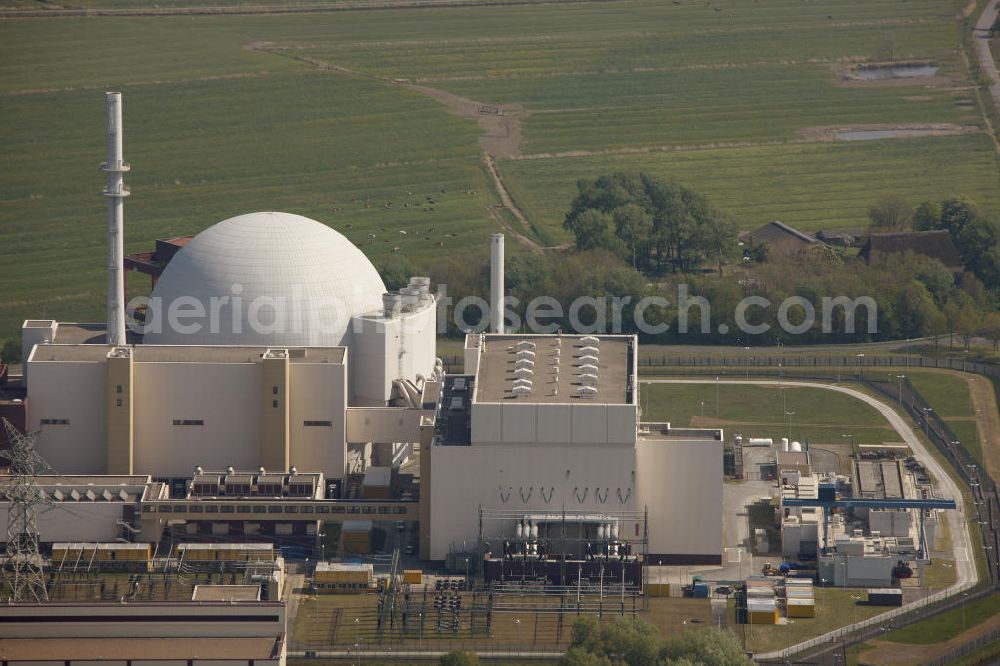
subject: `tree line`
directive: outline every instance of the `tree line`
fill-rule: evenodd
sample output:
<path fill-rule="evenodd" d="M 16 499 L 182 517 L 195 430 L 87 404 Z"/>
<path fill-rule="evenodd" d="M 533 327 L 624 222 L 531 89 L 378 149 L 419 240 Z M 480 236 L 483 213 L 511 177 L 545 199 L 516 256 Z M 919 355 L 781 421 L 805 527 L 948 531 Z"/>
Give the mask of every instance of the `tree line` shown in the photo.
<path fill-rule="evenodd" d="M 967 347 L 975 336 L 983 336 L 1000 345 L 1000 285 L 997 274 L 1000 254 L 996 224 L 967 199 L 955 198 L 898 212 L 880 204 L 879 216 L 909 219 L 909 224 L 919 229 L 947 229 L 969 270 L 956 276 L 935 259 L 906 252 L 876 256 L 869 263 L 846 255 L 842 250 L 817 243 L 795 257 L 774 261 L 741 261 L 726 272 L 695 270 L 704 262 L 730 261 L 738 247 L 734 225 L 713 210 L 705 199 L 677 185 L 660 182 L 642 174 L 613 174 L 579 184 L 580 194 L 567 212 L 566 223 L 575 230 L 578 245 L 570 250 L 543 254 L 509 251 L 506 263 L 506 283 L 510 310 L 524 321 L 528 302 L 539 296 L 550 296 L 563 305 L 563 315 L 551 320 L 563 330 L 572 331 L 568 306 L 580 297 L 616 297 L 627 301 L 621 309 L 621 333 L 638 333 L 643 343 L 812 344 L 873 341 L 949 335 Z M 394 258 L 380 268 L 389 289 L 405 285 L 411 274 L 429 274 L 435 283 L 446 284 L 452 298 L 472 295 L 487 299 L 489 290 L 488 252 L 484 249 L 469 255 L 438 260 L 424 267 Z M 830 331 L 825 333 L 820 320 L 801 333 L 790 334 L 780 328 L 778 305 L 792 296 L 807 300 L 818 312 L 824 296 L 872 297 L 877 305 L 877 329 L 873 334 L 857 321 L 854 332 L 847 332 L 844 309 L 833 309 Z M 679 291 L 683 286 L 691 299 L 705 298 L 711 306 L 707 330 L 691 325 L 682 333 Z M 769 308 L 754 308 L 746 313 L 748 324 L 768 326 L 767 333 L 742 334 L 736 319 L 737 305 L 747 297 L 762 297 L 774 305 Z M 649 297 L 661 297 L 670 304 L 645 308 L 643 321 L 667 329 L 653 334 L 640 330 L 634 306 Z M 448 311 L 446 334 L 456 338 L 464 334 Z M 788 319 L 798 323 L 804 313 L 796 305 L 787 311 Z M 686 310 L 688 321 L 701 323 L 700 307 Z M 580 318 L 591 322 L 594 313 L 585 309 Z M 615 321 L 608 313 L 605 330 L 610 332 Z M 855 314 L 867 316 L 863 307 Z"/>

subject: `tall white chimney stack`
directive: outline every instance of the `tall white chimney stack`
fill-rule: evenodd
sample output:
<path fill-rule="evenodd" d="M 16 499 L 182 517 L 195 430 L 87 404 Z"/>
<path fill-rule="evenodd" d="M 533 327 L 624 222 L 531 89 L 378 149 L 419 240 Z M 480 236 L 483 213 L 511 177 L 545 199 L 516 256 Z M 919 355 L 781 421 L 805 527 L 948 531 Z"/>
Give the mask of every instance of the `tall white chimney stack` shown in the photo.
<path fill-rule="evenodd" d="M 116 346 L 126 344 L 125 321 L 125 297 L 123 267 L 123 203 L 129 192 L 123 181 L 123 174 L 131 169 L 123 160 L 122 100 L 119 92 L 106 92 L 107 125 L 107 161 L 100 166 L 108 175 L 108 181 L 102 195 L 108 198 L 107 238 L 108 242 L 108 280 L 106 321 L 107 329 L 107 344 Z"/>
<path fill-rule="evenodd" d="M 504 297 L 505 290 L 504 269 L 504 235 L 499 233 L 491 235 L 491 287 L 490 310 L 490 330 L 494 333 L 504 333 L 504 310 L 505 306 Z"/>

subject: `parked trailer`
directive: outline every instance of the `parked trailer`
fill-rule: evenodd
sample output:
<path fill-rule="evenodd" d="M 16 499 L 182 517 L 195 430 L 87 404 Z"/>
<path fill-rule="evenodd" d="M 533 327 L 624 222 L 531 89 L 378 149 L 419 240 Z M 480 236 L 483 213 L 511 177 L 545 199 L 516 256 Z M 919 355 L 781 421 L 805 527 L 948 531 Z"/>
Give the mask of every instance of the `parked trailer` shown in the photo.
<path fill-rule="evenodd" d="M 870 589 L 867 591 L 868 601 L 869 605 L 886 606 L 894 606 L 898 607 L 903 605 L 903 599 L 902 590 L 897 588 L 881 588 L 877 589 Z"/>

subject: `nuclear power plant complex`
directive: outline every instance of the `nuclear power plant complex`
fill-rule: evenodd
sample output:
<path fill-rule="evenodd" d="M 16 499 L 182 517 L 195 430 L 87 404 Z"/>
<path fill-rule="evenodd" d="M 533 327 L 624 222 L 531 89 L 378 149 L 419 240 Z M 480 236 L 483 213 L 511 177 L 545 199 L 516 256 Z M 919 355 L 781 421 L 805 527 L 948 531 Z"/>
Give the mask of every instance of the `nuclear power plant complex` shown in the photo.
<path fill-rule="evenodd" d="M 416 276 L 399 292 L 389 292 L 366 255 L 335 230 L 302 216 L 273 212 L 244 214 L 219 222 L 189 239 L 172 239 L 169 254 L 123 256 L 125 187 L 120 96 L 109 93 L 107 184 L 109 277 L 107 321 L 102 324 L 28 320 L 22 332 L 26 398 L 22 404 L 27 431 L 38 431 L 35 449 L 57 474 L 82 479 L 112 493 L 112 500 L 76 503 L 72 522 L 51 511 L 38 519 L 42 543 L 85 539 L 87 532 L 149 543 L 213 535 L 255 540 L 284 535 L 310 551 L 318 547 L 318 527 L 323 521 L 406 521 L 413 524 L 414 546 L 425 560 L 444 561 L 454 552 L 470 552 L 489 542 L 486 553 L 495 558 L 539 552 L 586 561 L 601 540 L 619 556 L 659 563 L 717 563 L 721 561 L 723 437 L 721 430 L 674 429 L 668 423 L 644 423 L 640 409 L 636 337 L 514 334 L 504 331 L 504 246 L 501 234 L 491 239 L 491 331 L 467 335 L 462 372 L 445 373 L 436 350 L 436 301 L 428 278 Z M 154 266 L 152 293 L 136 325 L 126 326 L 124 266 Z M 113 478 L 148 479 L 148 487 L 120 500 Z"/>
<path fill-rule="evenodd" d="M 154 250 L 125 255 L 127 178 L 120 93 L 107 93 L 107 305 L 105 322 L 66 322 L 44 317 L 23 321 L 17 397 L 0 400 L 6 440 L 0 521 L 7 525 L 0 623 L 0 661 L 6 663 L 99 663 L 191 666 L 285 664 L 292 636 L 318 635 L 358 653 L 365 641 L 423 641 L 426 634 L 492 638 L 502 615 L 531 617 L 565 646 L 573 613 L 636 615 L 656 596 L 710 596 L 709 584 L 689 570 L 718 572 L 716 596 L 727 602 L 735 581 L 747 581 L 735 604 L 736 622 L 767 624 L 816 616 L 813 582 L 773 584 L 770 575 L 809 577 L 822 584 L 890 587 L 929 563 L 936 533 L 965 539 L 958 517 L 941 530 L 942 512 L 958 506 L 933 488 L 947 476 L 920 454 L 920 443 L 841 448 L 844 455 L 822 454 L 792 438 L 791 410 L 784 442 L 646 418 L 637 335 L 536 333 L 508 329 L 505 313 L 504 235 L 490 237 L 489 315 L 442 359 L 438 338 L 440 306 L 430 277 L 413 275 L 402 289 L 390 290 L 368 257 L 340 232 L 310 218 L 282 212 L 240 212 L 193 235 L 141 240 Z M 126 304 L 126 275 L 150 277 L 150 295 Z M 328 601 L 334 595 L 374 595 L 369 611 Z M 690 420 L 697 425 L 734 423 L 719 416 L 719 377 L 714 377 L 716 419 Z M 292 632 L 295 612 L 315 618 Z M 50 640 L 41 654 L 28 642 L 33 636 Z M 661 399 L 656 413 L 669 415 L 674 403 Z M 902 603 L 902 591 L 881 596 Z M 323 657 L 308 647 L 298 657 Z"/>

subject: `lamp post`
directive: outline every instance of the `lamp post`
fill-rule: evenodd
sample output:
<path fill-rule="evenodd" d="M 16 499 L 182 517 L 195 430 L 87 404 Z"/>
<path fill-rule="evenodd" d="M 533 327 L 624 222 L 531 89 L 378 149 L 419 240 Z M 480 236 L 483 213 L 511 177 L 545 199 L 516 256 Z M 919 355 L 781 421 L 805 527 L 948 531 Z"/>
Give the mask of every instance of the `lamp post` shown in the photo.
<path fill-rule="evenodd" d="M 790 442 L 792 438 L 792 419 L 791 417 L 795 415 L 795 411 L 786 411 L 785 414 L 788 418 L 788 436 Z"/>
<path fill-rule="evenodd" d="M 855 440 L 853 434 L 841 434 L 842 439 L 850 438 L 852 448 L 851 452 L 852 456 L 855 452 L 856 445 Z"/>
<path fill-rule="evenodd" d="M 924 421 L 925 431 L 925 437 L 929 439 L 929 415 L 933 410 L 933 408 L 929 407 L 922 408 Z"/>
<path fill-rule="evenodd" d="M 863 377 L 862 364 L 862 360 L 866 354 L 860 353 L 856 355 L 857 360 L 858 372 L 858 382 L 861 383 Z"/>
<path fill-rule="evenodd" d="M 701 399 L 700 403 L 701 409 L 701 424 L 700 422 L 701 427 L 704 427 L 704 413 L 705 401 Z"/>
<path fill-rule="evenodd" d="M 899 381 L 898 403 L 901 408 L 902 404 L 902 382 L 907 376 L 902 374 L 900 375 L 896 375 L 896 377 Z"/>
<path fill-rule="evenodd" d="M 716 417 L 719 413 L 719 376 L 715 376 L 715 405 Z"/>
<path fill-rule="evenodd" d="M 355 617 L 352 623 L 355 625 L 356 641 L 354 646 L 358 655 L 358 665 L 361 666 L 363 665 L 363 655 L 361 651 L 361 647 L 362 643 L 359 633 L 359 618 Z"/>

